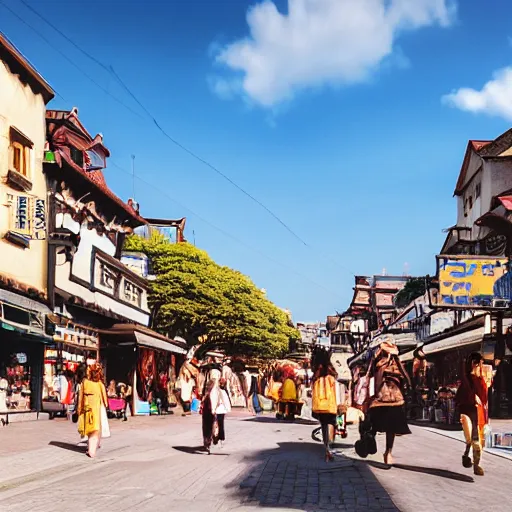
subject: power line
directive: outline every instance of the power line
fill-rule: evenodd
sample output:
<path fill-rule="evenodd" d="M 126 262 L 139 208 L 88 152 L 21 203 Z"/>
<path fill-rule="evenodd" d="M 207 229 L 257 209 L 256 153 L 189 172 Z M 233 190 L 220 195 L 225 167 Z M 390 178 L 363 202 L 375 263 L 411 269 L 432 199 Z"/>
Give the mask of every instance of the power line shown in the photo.
<path fill-rule="evenodd" d="M 339 298 L 343 298 L 338 293 L 328 288 L 307 276 L 304 275 L 286 264 L 274 259 L 265 253 L 241 240 L 235 236 L 209 221 L 194 211 L 189 207 L 181 203 L 161 188 L 142 178 L 135 176 L 135 180 L 136 179 L 153 189 L 157 191 L 180 207 L 188 211 L 198 219 L 210 227 L 214 229 L 253 252 L 258 254 L 263 257 L 272 262 L 287 269 L 293 273 L 320 288 Z M 134 175 L 112 160 L 109 162 L 115 167 L 124 173 L 134 178 Z"/>
<path fill-rule="evenodd" d="M 108 66 L 95 57 L 90 53 L 82 48 L 44 16 L 24 0 L 18 0 L 76 48 L 85 56 L 112 75 L 135 102 L 139 105 L 156 127 L 168 140 L 195 159 L 215 172 L 243 194 L 263 209 L 280 224 L 295 238 L 304 246 L 315 252 L 316 255 L 329 262 L 337 266 L 354 276 L 354 272 L 324 254 L 320 253 L 297 233 L 292 228 L 267 206 L 253 195 L 242 187 L 214 165 L 201 157 L 166 132 L 157 120 L 126 84 L 116 72 L 112 65 Z M 72 61 L 66 57 L 66 59 L 83 72 L 93 83 L 123 106 L 139 117 L 141 116 L 100 85 L 84 72 Z M 40 35 L 36 30 L 18 16 L 17 16 L 22 21 Z M 2 0 L 0 1 L 4 7 L 7 7 Z M 55 50 L 63 55 L 61 51 L 57 49 Z"/>
<path fill-rule="evenodd" d="M 203 164 L 208 167 L 227 181 L 247 197 L 264 209 L 269 214 L 276 220 L 291 234 L 305 246 L 309 247 L 308 243 L 304 240 L 289 226 L 276 214 L 263 203 L 250 193 L 248 192 L 215 166 L 201 157 L 168 134 L 161 126 L 156 119 L 128 87 L 116 72 L 112 66 L 109 66 L 114 76 L 119 82 L 125 90 L 146 113 L 151 119 L 159 131 L 169 140 L 178 147 Z"/>
<path fill-rule="evenodd" d="M 43 34 L 19 15 L 2 0 L 0 0 L 0 4 L 21 22 L 28 27 L 49 45 L 52 49 L 58 53 L 75 68 L 82 73 L 82 74 L 102 91 L 139 118 L 142 118 L 141 114 L 137 112 L 123 102 L 100 84 L 57 47 Z"/>
<path fill-rule="evenodd" d="M 23 5 L 37 16 L 46 24 L 52 28 L 56 31 L 79 51 L 90 59 L 105 70 L 105 71 L 110 72 L 107 66 L 100 61 L 87 51 L 83 49 L 70 38 L 55 25 L 41 14 L 27 2 L 24 0 L 19 0 Z"/>

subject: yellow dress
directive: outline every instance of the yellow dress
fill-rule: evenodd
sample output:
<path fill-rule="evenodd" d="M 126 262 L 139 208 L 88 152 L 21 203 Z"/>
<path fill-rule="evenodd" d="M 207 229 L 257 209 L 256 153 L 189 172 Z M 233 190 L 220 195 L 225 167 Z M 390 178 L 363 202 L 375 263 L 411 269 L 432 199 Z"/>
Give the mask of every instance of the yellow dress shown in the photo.
<path fill-rule="evenodd" d="M 280 397 L 279 398 L 280 391 L 282 387 L 282 383 L 278 382 L 273 382 L 270 387 L 268 394 L 268 398 L 272 399 L 274 402 L 278 402 Z"/>
<path fill-rule="evenodd" d="M 102 382 L 96 382 L 84 379 L 80 388 L 79 402 L 78 415 L 79 413 L 78 431 L 81 436 L 88 436 L 98 431 L 101 431 L 101 405 L 107 407 L 108 403 L 105 387 Z"/>
<path fill-rule="evenodd" d="M 297 391 L 296 386 L 293 380 L 291 379 L 286 379 L 283 384 L 282 389 L 282 400 L 286 401 L 290 401 L 290 400 L 294 401 L 297 400 Z"/>

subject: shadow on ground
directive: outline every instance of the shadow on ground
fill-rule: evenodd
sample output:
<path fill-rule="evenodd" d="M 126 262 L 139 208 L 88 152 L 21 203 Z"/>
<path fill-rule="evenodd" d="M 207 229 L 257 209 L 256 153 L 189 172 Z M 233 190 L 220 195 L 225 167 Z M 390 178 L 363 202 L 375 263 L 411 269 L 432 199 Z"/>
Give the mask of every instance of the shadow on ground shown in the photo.
<path fill-rule="evenodd" d="M 394 464 L 393 468 L 407 471 L 416 472 L 422 473 L 439 477 L 458 481 L 462 482 L 473 483 L 475 479 L 470 476 L 442 469 L 425 467 L 408 465 L 398 464 Z"/>
<path fill-rule="evenodd" d="M 280 424 L 284 425 L 292 423 L 301 425 L 305 425 L 318 426 L 319 422 L 315 420 L 305 420 L 300 418 L 293 420 L 277 419 L 276 417 L 268 416 L 257 416 L 242 420 L 248 422 L 269 423 L 273 423 Z"/>
<path fill-rule="evenodd" d="M 201 455 L 206 456 L 208 455 L 204 447 L 202 446 L 197 447 L 183 446 L 173 446 L 172 448 L 177 451 L 178 451 L 189 454 L 196 455 Z M 221 456 L 228 456 L 229 454 L 230 453 L 224 452 L 221 453 L 217 452 L 211 452 L 210 455 Z"/>
<path fill-rule="evenodd" d="M 78 453 L 85 454 L 87 450 L 86 446 L 63 442 L 56 441 L 53 441 L 49 442 L 49 446 L 54 446 L 59 448 Z"/>
<path fill-rule="evenodd" d="M 322 444 L 311 442 L 291 442 L 279 443 L 277 448 L 258 452 L 244 460 L 251 468 L 236 481 L 226 486 L 237 498 L 250 505 L 270 506 L 274 509 L 278 508 L 314 511 L 342 508 L 346 510 L 398 510 L 387 492 L 376 478 L 367 464 L 363 464 L 344 456 L 337 456 L 334 462 L 326 463 L 323 459 Z"/>

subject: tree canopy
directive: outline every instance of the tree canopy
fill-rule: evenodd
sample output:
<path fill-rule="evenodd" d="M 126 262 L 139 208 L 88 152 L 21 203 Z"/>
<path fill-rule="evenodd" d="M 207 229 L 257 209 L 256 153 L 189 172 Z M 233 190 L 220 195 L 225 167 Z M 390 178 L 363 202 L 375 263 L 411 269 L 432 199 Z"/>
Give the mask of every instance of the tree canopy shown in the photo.
<path fill-rule="evenodd" d="M 404 287 L 395 295 L 394 300 L 395 306 L 399 308 L 403 308 L 409 305 L 412 301 L 425 294 L 428 289 L 433 285 L 432 280 L 428 275 L 424 277 L 413 277 L 409 278 Z"/>
<path fill-rule="evenodd" d="M 145 253 L 148 257 L 156 279 L 151 282 L 149 301 L 152 312 L 152 328 L 170 337 L 181 336 L 191 344 L 202 342 L 213 347 L 221 348 L 232 354 L 244 354 L 256 356 L 279 357 L 288 349 L 289 343 L 300 337 L 298 331 L 291 325 L 287 314 L 268 300 L 264 292 L 256 287 L 250 278 L 237 271 L 217 264 L 205 252 L 187 243 L 174 244 L 155 232 L 149 240 L 134 235 L 127 240 L 125 250 Z"/>

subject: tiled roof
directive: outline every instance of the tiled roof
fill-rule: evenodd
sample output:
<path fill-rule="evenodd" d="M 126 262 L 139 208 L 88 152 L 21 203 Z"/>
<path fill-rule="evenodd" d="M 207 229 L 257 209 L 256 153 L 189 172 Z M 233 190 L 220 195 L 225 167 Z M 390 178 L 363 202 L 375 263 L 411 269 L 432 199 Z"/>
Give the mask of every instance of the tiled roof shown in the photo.
<path fill-rule="evenodd" d="M 148 223 L 135 211 L 133 207 L 126 203 L 121 199 L 108 187 L 102 169 L 91 170 L 87 170 L 77 164 L 63 152 L 61 151 L 61 156 L 72 169 L 80 174 L 93 184 L 98 190 L 124 210 L 139 225 Z M 103 146 L 102 139 L 102 135 L 97 135 L 94 139 L 91 135 L 80 121 L 78 117 L 78 109 L 74 107 L 71 111 L 51 110 L 47 110 L 46 115 L 47 122 L 60 121 L 60 124 L 79 133 L 77 136 L 81 140 L 85 139 L 87 145 L 92 144 L 96 142 L 102 146 L 108 157 L 109 154 L 108 149 Z"/>
<path fill-rule="evenodd" d="M 491 144 L 492 141 L 487 141 L 473 140 L 468 141 L 470 142 L 473 148 L 476 152 L 478 152 L 483 148 L 488 145 Z"/>
<path fill-rule="evenodd" d="M 9 68 L 12 73 L 17 75 L 22 82 L 29 84 L 33 91 L 42 95 L 46 104 L 56 95 L 51 87 L 28 60 L 4 34 L 0 32 L 0 61 L 3 61 Z"/>

